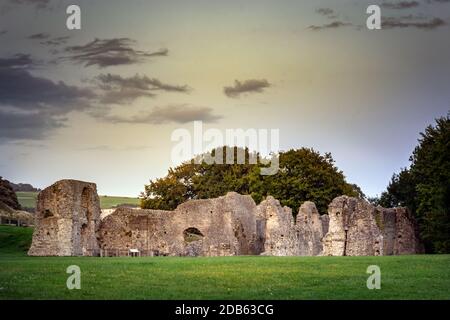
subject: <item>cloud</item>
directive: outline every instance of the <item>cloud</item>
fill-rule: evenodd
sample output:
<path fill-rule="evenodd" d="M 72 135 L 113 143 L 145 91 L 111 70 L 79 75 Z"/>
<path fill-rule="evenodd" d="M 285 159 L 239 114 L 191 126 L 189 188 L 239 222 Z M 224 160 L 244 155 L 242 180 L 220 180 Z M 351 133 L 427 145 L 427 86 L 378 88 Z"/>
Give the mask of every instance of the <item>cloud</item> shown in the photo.
<path fill-rule="evenodd" d="M 155 107 L 151 111 L 130 117 L 126 117 L 102 113 L 93 114 L 93 116 L 101 120 L 117 124 L 119 123 L 134 124 L 155 124 L 178 123 L 186 123 L 194 121 L 215 122 L 223 117 L 221 116 L 215 115 L 212 108 L 206 107 L 192 106 L 185 104 L 179 105 L 171 105 L 163 107 Z"/>
<path fill-rule="evenodd" d="M 50 34 L 46 33 L 35 33 L 37 34 L 33 34 L 27 37 L 27 39 L 38 40 L 48 39 L 50 36 Z"/>
<path fill-rule="evenodd" d="M 442 26 L 448 25 L 445 21 L 440 18 L 431 18 L 428 20 L 423 20 L 422 18 L 409 15 L 410 16 L 398 17 L 387 17 L 382 19 L 382 28 L 386 29 L 401 28 L 410 28 L 410 27 L 419 29 L 428 30 L 432 30 Z"/>
<path fill-rule="evenodd" d="M 70 36 L 62 36 L 58 37 L 55 37 L 51 39 L 45 41 L 41 41 L 40 44 L 48 46 L 58 46 L 66 44 L 69 39 L 70 39 Z"/>
<path fill-rule="evenodd" d="M 155 78 L 150 78 L 145 75 L 141 76 L 137 74 L 132 77 L 125 77 L 108 73 L 109 74 L 101 74 L 95 78 L 94 82 L 96 83 L 100 89 L 104 91 L 104 95 L 100 102 L 105 103 L 110 103 L 119 104 L 124 102 L 127 103 L 131 102 L 137 98 L 142 97 L 152 97 L 156 96 L 155 91 L 161 91 L 187 93 L 191 89 L 186 85 L 173 85 L 161 82 L 161 81 Z"/>
<path fill-rule="evenodd" d="M 132 77 L 125 77 L 108 73 L 109 74 L 101 74 L 96 78 L 101 84 L 104 89 L 111 89 L 115 87 L 126 88 L 131 88 L 143 90 L 161 90 L 165 91 L 186 92 L 190 91 L 188 85 L 172 85 L 163 83 L 159 80 L 154 78 L 150 78 L 146 76 L 141 76 L 137 74 Z"/>
<path fill-rule="evenodd" d="M 74 86 L 67 85 L 63 82 L 56 83 L 48 79 L 34 76 L 27 70 L 11 67 L 1 67 L 3 65 L 7 65 L 7 63 L 0 61 L 0 101 L 0 105 L 7 106 L 24 110 L 50 110 L 56 114 L 66 113 L 72 110 L 83 108 L 89 105 L 89 100 L 96 96 L 90 89 L 84 89 Z"/>
<path fill-rule="evenodd" d="M 5 69 L 12 68 L 10 69 L 23 68 L 28 68 L 35 64 L 34 63 L 30 55 L 26 54 L 20 54 L 20 53 L 8 58 L 0 58 L 0 72 L 2 71 L 1 70 L 7 68 Z"/>
<path fill-rule="evenodd" d="M 40 44 L 48 46 L 57 46 L 62 45 L 67 43 L 67 42 L 70 38 L 70 36 L 51 37 L 51 35 L 47 33 L 37 33 L 31 35 L 27 37 L 27 39 L 34 40 L 40 40 Z"/>
<path fill-rule="evenodd" d="M 388 9 L 407 9 L 417 7 L 421 4 L 420 3 L 416 1 L 401 1 L 397 2 L 385 2 L 381 4 L 381 7 Z"/>
<path fill-rule="evenodd" d="M 329 8 L 320 8 L 316 10 L 316 12 L 322 15 L 326 16 L 330 15 L 334 13 L 334 10 Z"/>
<path fill-rule="evenodd" d="M 320 8 L 316 10 L 316 14 L 317 13 L 330 19 L 335 19 L 337 16 L 334 10 L 330 8 Z"/>
<path fill-rule="evenodd" d="M 72 55 L 66 58 L 78 63 L 84 64 L 85 67 L 96 65 L 101 68 L 112 66 L 134 64 L 139 63 L 148 58 L 168 55 L 168 49 L 161 49 L 154 52 L 149 52 L 136 50 L 132 47 L 137 42 L 129 38 L 114 38 L 112 39 L 96 39 L 84 45 L 67 47 L 65 51 Z"/>
<path fill-rule="evenodd" d="M 450 3 L 450 0 L 426 0 L 426 2 L 431 4 L 435 3 L 439 4 L 446 3 Z"/>
<path fill-rule="evenodd" d="M 8 1 L 12 4 L 29 5 L 34 6 L 39 9 L 41 9 L 48 8 L 50 1 L 51 0 L 10 0 Z"/>
<path fill-rule="evenodd" d="M 313 25 L 309 26 L 308 29 L 310 29 L 314 31 L 318 31 L 326 29 L 334 29 L 346 26 L 351 26 L 352 24 L 350 23 L 338 21 L 335 21 L 328 24 L 320 25 L 321 26 Z"/>
<path fill-rule="evenodd" d="M 7 33 L 9 31 L 5 30 L 0 30 L 0 36 L 1 36 Z"/>
<path fill-rule="evenodd" d="M 52 130 L 58 128 L 63 127 L 66 119 L 62 118 L 58 119 L 49 114 L 44 112 L 28 113 L 21 113 L 4 111 L 0 105 L 0 142 L 23 139 L 30 140 L 38 140 L 44 138 Z"/>
<path fill-rule="evenodd" d="M 101 97 L 100 102 L 104 104 L 128 104 L 141 97 L 147 97 L 151 98 L 156 96 L 155 94 L 142 90 L 130 88 L 125 88 L 118 90 L 105 92 L 103 96 Z"/>
<path fill-rule="evenodd" d="M 0 139 L 38 139 L 44 136 L 49 130 L 63 126 L 66 120 L 65 116 L 70 112 L 77 110 L 83 110 L 89 107 L 91 102 L 97 97 L 91 90 L 68 85 L 63 82 L 54 82 L 48 79 L 34 75 L 29 71 L 35 64 L 28 54 L 17 54 L 9 58 L 0 58 L 0 113 L 1 122 Z"/>
<path fill-rule="evenodd" d="M 260 93 L 264 91 L 264 89 L 269 87 L 272 85 L 265 79 L 258 80 L 256 79 L 249 79 L 251 80 L 246 80 L 242 82 L 238 80 L 235 80 L 234 86 L 226 86 L 223 90 L 225 95 L 231 98 L 238 98 L 241 94 L 254 93 Z"/>

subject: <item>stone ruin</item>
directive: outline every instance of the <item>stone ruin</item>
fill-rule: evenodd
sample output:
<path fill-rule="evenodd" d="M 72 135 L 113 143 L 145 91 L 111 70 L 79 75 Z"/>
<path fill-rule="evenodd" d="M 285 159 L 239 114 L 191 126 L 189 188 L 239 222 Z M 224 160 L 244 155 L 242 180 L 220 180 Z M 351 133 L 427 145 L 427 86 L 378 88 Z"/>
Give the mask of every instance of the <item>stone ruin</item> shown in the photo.
<path fill-rule="evenodd" d="M 393 255 L 421 253 L 424 249 L 418 237 L 417 224 L 407 209 L 402 207 L 387 209 L 380 206 L 376 207 L 363 200 L 346 196 L 341 196 L 334 199 L 330 204 L 328 209 L 329 225 L 328 232 L 323 239 L 323 255 L 341 256 L 382 255 Z"/>
<path fill-rule="evenodd" d="M 32 244 L 28 254 L 34 256 L 79 256 L 83 255 L 88 256 L 96 255 L 99 251 L 98 241 L 96 237 L 100 221 L 100 204 L 95 184 L 73 180 L 62 180 L 45 189 L 38 194 L 35 222 L 35 227 Z"/>
<path fill-rule="evenodd" d="M 290 208 L 281 206 L 279 201 L 269 196 L 257 206 L 251 196 L 230 192 L 224 196 L 212 199 L 190 200 L 180 205 L 172 211 L 124 208 L 119 208 L 102 216 L 95 184 L 72 180 L 61 180 L 39 193 L 35 231 L 29 255 L 46 256 L 112 256 L 127 255 L 131 249 L 138 249 L 141 255 L 154 256 L 219 256 L 252 255 L 290 256 L 349 255 L 393 255 L 422 253 L 423 248 L 417 235 L 417 224 L 406 208 L 388 209 L 374 206 L 364 200 L 345 196 L 336 197 L 329 206 L 328 214 L 320 215 L 313 202 L 307 201 L 301 205 L 295 221 Z"/>

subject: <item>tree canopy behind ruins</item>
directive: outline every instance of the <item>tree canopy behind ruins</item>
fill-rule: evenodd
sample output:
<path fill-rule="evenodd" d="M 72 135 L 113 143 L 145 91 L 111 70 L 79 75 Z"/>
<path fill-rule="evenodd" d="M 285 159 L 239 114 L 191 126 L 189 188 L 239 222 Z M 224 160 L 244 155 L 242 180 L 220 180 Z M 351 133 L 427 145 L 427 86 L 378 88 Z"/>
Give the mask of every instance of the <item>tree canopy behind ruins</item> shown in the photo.
<path fill-rule="evenodd" d="M 414 150 L 410 158 L 411 163 L 410 168 L 403 168 L 399 174 L 394 174 L 385 192 L 383 192 L 380 199 L 373 199 L 379 204 L 386 207 L 407 206 L 419 222 L 420 234 L 425 244 L 427 252 L 450 253 L 450 115 L 437 119 L 434 126 L 429 125 L 421 135 L 418 146 Z"/>
<path fill-rule="evenodd" d="M 296 213 L 301 204 L 305 201 L 313 201 L 321 214 L 326 213 L 328 204 L 336 197 L 341 195 L 358 196 L 363 196 L 359 187 L 348 183 L 342 171 L 337 168 L 330 153 L 321 154 L 313 149 L 307 148 L 303 148 L 279 153 L 279 170 L 277 174 L 269 176 L 262 176 L 259 169 L 263 166 L 258 160 L 258 164 L 237 164 L 235 158 L 235 164 L 194 164 L 193 160 L 189 161 L 169 170 L 167 176 L 152 181 L 146 186 L 142 195 L 142 208 L 154 209 L 173 210 L 180 204 L 190 199 L 204 199 L 222 196 L 231 191 L 251 195 L 257 204 L 270 195 L 280 200 L 281 204 L 288 206 Z M 236 155 L 238 148 L 234 147 L 223 147 L 224 158 L 227 152 L 232 152 Z M 253 155 L 246 148 L 245 153 L 247 161 Z M 214 157 L 214 149 L 210 154 Z"/>

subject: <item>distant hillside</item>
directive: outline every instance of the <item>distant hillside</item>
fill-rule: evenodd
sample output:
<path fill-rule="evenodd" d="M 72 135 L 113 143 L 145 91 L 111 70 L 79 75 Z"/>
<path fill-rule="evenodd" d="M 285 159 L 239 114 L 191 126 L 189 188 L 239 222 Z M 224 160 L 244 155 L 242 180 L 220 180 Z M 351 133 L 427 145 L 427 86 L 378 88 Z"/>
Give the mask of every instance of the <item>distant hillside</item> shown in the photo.
<path fill-rule="evenodd" d="M 31 185 L 32 184 L 24 183 L 19 183 L 17 184 L 10 182 L 10 184 L 15 192 L 38 192 L 41 190 L 38 188 L 36 188 Z"/>
<path fill-rule="evenodd" d="M 21 207 L 19 203 L 16 195 L 9 181 L 0 177 L 0 202 L 4 203 L 5 204 L 9 207 L 17 210 L 21 209 Z"/>
<path fill-rule="evenodd" d="M 35 210 L 36 204 L 38 192 L 16 192 L 17 197 L 20 204 L 23 208 Z"/>
<path fill-rule="evenodd" d="M 122 206 L 136 207 L 140 206 L 140 199 L 138 198 L 127 197 L 109 196 L 99 196 L 100 200 L 100 204 L 102 209 L 108 209 L 117 207 Z M 36 208 L 36 204 L 38 192 L 16 192 L 18 200 L 22 207 L 32 209 Z"/>

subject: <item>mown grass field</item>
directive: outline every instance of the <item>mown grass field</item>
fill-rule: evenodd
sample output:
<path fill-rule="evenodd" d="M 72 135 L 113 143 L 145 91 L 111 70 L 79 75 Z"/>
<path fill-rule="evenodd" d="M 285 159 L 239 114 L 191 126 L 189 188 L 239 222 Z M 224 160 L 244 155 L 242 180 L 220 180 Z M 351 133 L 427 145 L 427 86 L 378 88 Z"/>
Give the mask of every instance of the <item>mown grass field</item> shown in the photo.
<path fill-rule="evenodd" d="M 134 205 L 139 206 L 140 202 L 139 198 L 126 197 L 112 196 L 99 196 L 100 200 L 100 204 L 102 209 L 107 209 L 112 208 L 118 205 L 128 204 L 129 205 Z M 16 192 L 18 200 L 22 207 L 29 208 L 36 208 L 37 192 Z"/>
<path fill-rule="evenodd" d="M 17 197 L 19 202 L 22 207 L 27 208 L 35 208 L 36 206 L 37 196 L 38 192 L 16 192 Z"/>
<path fill-rule="evenodd" d="M 255 256 L 200 258 L 172 257 L 112 258 L 82 257 L 27 257 L 26 252 L 31 240 L 32 229 L 7 226 L 0 226 L 0 299 L 450 299 L 450 255 L 429 255 L 374 257 L 271 257 Z M 367 277 L 366 270 L 368 266 L 373 264 L 380 266 L 382 274 L 380 290 L 368 290 L 366 286 Z M 81 269 L 81 290 L 67 290 L 66 285 L 67 276 L 66 268 L 71 265 L 78 265 Z"/>

